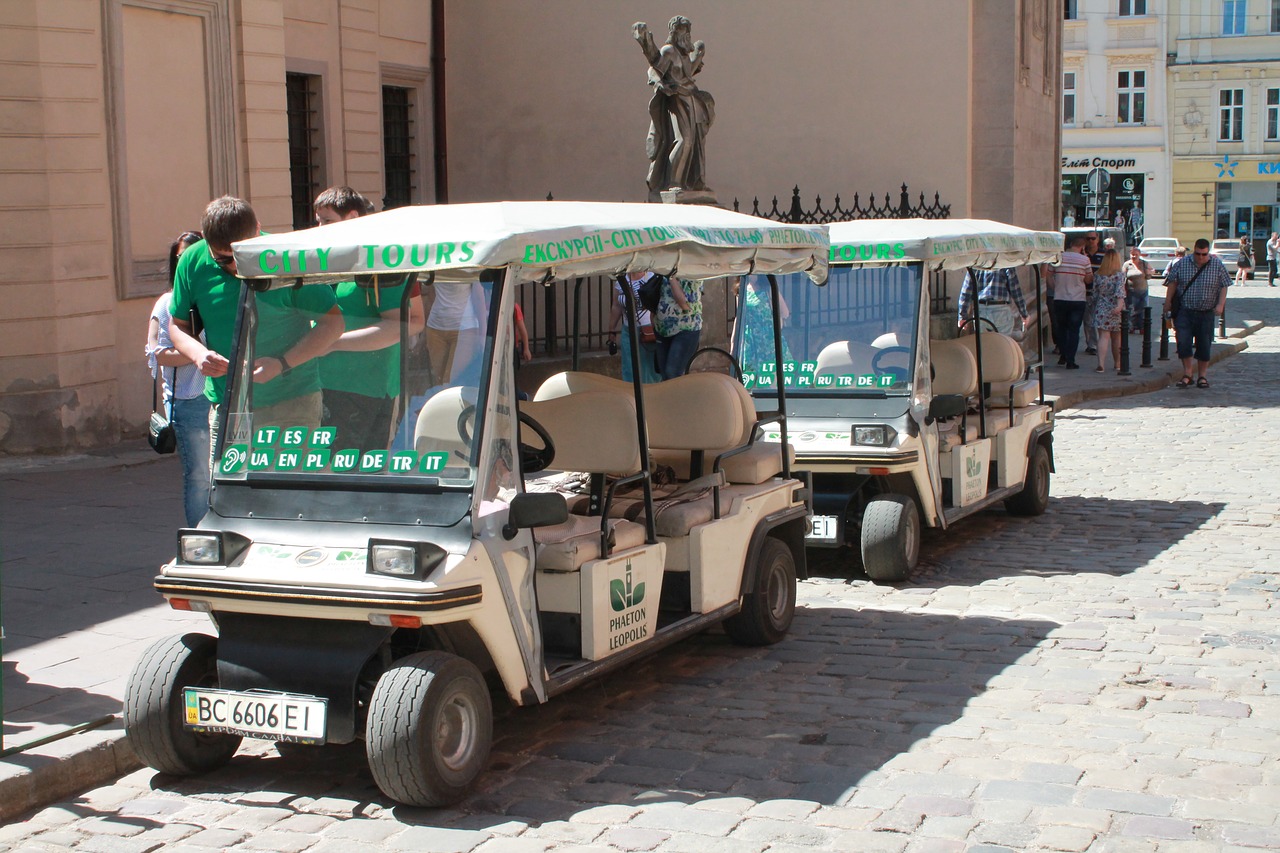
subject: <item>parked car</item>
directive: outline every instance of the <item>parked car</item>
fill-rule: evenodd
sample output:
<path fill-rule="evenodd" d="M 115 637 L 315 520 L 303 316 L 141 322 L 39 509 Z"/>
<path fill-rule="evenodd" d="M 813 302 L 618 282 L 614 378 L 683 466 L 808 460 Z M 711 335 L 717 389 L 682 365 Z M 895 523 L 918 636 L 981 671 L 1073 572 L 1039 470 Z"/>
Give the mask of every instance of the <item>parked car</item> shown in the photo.
<path fill-rule="evenodd" d="M 1210 251 L 1212 255 L 1217 256 L 1232 276 L 1236 274 L 1238 266 L 1238 258 L 1240 250 L 1239 240 L 1231 238 L 1213 240 Z"/>
<path fill-rule="evenodd" d="M 1139 246 L 1140 256 L 1151 265 L 1155 274 L 1163 277 L 1165 270 L 1176 258 L 1176 251 L 1180 245 L 1176 237 L 1149 237 L 1142 240 Z"/>

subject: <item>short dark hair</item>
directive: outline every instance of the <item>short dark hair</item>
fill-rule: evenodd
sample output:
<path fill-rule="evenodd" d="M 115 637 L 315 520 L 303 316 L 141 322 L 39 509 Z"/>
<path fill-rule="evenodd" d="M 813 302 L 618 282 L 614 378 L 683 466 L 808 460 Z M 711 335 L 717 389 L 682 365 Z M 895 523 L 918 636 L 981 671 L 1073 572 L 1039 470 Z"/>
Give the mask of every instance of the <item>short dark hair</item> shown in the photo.
<path fill-rule="evenodd" d="M 257 215 L 247 201 L 227 195 L 211 201 L 207 207 L 202 219 L 201 228 L 208 243 L 218 247 L 229 247 L 233 242 L 257 236 L 259 227 Z"/>
<path fill-rule="evenodd" d="M 185 231 L 170 243 L 168 259 L 169 283 L 173 286 L 176 273 L 176 268 L 180 252 L 180 247 L 187 248 L 203 239 L 203 235 L 198 231 Z"/>
<path fill-rule="evenodd" d="M 334 186 L 322 191 L 316 198 L 313 204 L 313 213 L 318 213 L 321 208 L 329 208 L 344 217 L 355 211 L 360 216 L 366 215 L 373 212 L 373 205 L 361 194 L 349 186 Z"/>
<path fill-rule="evenodd" d="M 1209 240 L 1204 238 L 1199 238 L 1194 244 L 1194 249 L 1209 249 L 1211 245 Z"/>
<path fill-rule="evenodd" d="M 1084 236 L 1079 234 L 1074 234 L 1069 236 L 1067 243 L 1067 248 L 1073 248 L 1084 244 L 1086 240 Z"/>

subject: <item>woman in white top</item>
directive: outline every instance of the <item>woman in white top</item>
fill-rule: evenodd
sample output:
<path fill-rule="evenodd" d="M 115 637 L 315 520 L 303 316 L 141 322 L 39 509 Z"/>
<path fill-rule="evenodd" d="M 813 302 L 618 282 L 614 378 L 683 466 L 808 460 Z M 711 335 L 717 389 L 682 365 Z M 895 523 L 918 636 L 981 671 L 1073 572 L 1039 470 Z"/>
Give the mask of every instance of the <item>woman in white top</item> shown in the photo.
<path fill-rule="evenodd" d="M 188 358 L 174 348 L 169 333 L 172 291 L 165 291 L 157 300 L 150 314 L 145 351 L 154 381 L 158 374 L 163 381 L 164 402 L 175 430 L 178 454 L 182 463 L 184 487 L 184 510 L 187 527 L 195 527 L 208 510 L 210 479 L 210 447 L 209 414 L 210 402 L 205 395 L 205 378 Z M 197 232 L 183 232 L 171 245 L 169 256 L 169 279 L 172 286 L 178 255 L 203 237 Z"/>

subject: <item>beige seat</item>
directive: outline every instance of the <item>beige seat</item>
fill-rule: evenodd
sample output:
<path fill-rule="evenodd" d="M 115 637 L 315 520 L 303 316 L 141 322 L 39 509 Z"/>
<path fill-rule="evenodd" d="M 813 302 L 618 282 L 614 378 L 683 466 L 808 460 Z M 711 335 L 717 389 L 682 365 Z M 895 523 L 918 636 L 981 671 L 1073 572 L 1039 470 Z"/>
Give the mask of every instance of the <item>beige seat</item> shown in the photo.
<path fill-rule="evenodd" d="M 542 401 L 587 391 L 611 390 L 631 396 L 633 391 L 632 384 L 619 379 L 583 371 L 564 371 L 548 377 L 540 386 L 533 396 L 533 401 Z"/>
<path fill-rule="evenodd" d="M 872 373 L 872 362 L 881 349 L 872 345 L 850 341 L 837 341 L 825 346 L 819 353 L 816 361 L 815 376 L 827 375 L 838 376 L 846 375 L 859 376 Z"/>
<path fill-rule="evenodd" d="M 419 454 L 433 452 L 447 451 L 449 456 L 447 467 L 469 468 L 471 448 L 464 439 L 462 429 L 474 430 L 475 417 L 469 417 L 460 427 L 460 420 L 468 408 L 474 407 L 477 397 L 477 388 L 470 386 L 454 386 L 441 389 L 426 400 L 415 421 L 414 448 Z"/>
<path fill-rule="evenodd" d="M 623 476 L 639 472 L 641 463 L 634 402 L 628 394 L 610 390 L 596 390 L 522 403 L 520 408 L 545 428 L 556 447 L 552 465 L 556 470 Z M 565 572 L 576 571 L 585 563 L 616 551 L 636 547 L 645 543 L 646 533 L 643 525 L 621 518 L 608 519 L 572 514 L 565 523 L 533 529 L 537 546 L 536 567 L 541 570 Z M 534 440 L 527 429 L 521 437 L 525 442 Z"/>
<path fill-rule="evenodd" d="M 972 349 L 968 348 L 958 339 L 939 339 L 930 341 L 931 364 L 933 373 L 932 392 L 934 396 L 946 394 L 958 394 L 967 398 L 977 394 L 979 387 L 977 365 Z"/>
<path fill-rule="evenodd" d="M 1032 404 L 1039 395 L 1038 381 L 1025 379 L 1026 369 L 1025 355 L 1019 342 L 1007 335 L 991 332 L 984 332 L 981 337 L 982 349 L 982 381 L 989 386 L 987 401 L 990 406 L 1010 406 L 1019 407 Z M 976 336 L 966 336 L 958 339 L 976 355 Z"/>

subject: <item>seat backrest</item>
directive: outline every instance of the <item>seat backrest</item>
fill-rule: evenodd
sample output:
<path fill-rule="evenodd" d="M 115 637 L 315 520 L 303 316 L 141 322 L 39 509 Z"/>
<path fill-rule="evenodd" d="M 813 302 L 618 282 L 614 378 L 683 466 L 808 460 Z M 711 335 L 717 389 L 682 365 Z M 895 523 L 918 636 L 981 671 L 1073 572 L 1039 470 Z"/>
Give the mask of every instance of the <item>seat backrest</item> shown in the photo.
<path fill-rule="evenodd" d="M 945 394 L 958 394 L 968 397 L 977 393 L 979 385 L 976 359 L 972 351 L 957 339 L 938 339 L 930 341 L 931 363 L 933 371 L 932 390 L 935 396 Z"/>
<path fill-rule="evenodd" d="M 460 425 L 460 420 L 468 408 L 474 406 L 478 395 L 477 389 L 472 386 L 454 386 L 441 389 L 426 400 L 415 421 L 414 442 L 415 450 L 420 453 L 445 450 L 450 453 L 449 466 L 465 466 L 470 449 L 462 434 L 462 429 L 474 430 L 475 417 Z"/>
<path fill-rule="evenodd" d="M 635 404 L 630 395 L 612 390 L 597 390 L 568 394 L 548 399 L 520 403 L 520 409 L 544 427 L 552 438 L 556 450 L 551 465 L 554 470 L 620 475 L 627 475 L 640 471 L 641 463 Z M 527 428 L 524 432 L 524 441 L 530 437 Z"/>
<path fill-rule="evenodd" d="M 873 340 L 871 345 L 877 349 L 905 345 L 899 341 L 899 335 L 895 332 L 886 332 Z"/>
<path fill-rule="evenodd" d="M 836 341 L 824 347 L 818 354 L 815 371 L 816 375 L 863 375 L 871 373 L 873 360 L 880 350 L 872 345 L 849 341 Z"/>
<path fill-rule="evenodd" d="M 743 387 L 736 380 L 722 374 L 709 372 L 689 374 L 659 383 L 647 385 L 645 389 L 646 417 L 650 447 L 655 449 L 712 451 L 745 444 L 744 432 L 749 437 L 750 426 L 746 422 L 748 417 L 743 399 L 734 386 Z M 751 406 L 750 424 L 754 424 L 754 406 Z"/>
<path fill-rule="evenodd" d="M 633 392 L 632 383 L 599 374 L 582 371 L 563 371 L 547 378 L 540 386 L 532 398 L 537 402 L 582 392 L 604 390 L 620 392 L 631 396 Z"/>
<path fill-rule="evenodd" d="M 1020 381 L 1025 375 L 1025 357 L 1019 343 L 1011 337 L 997 332 L 983 332 L 981 336 L 982 356 L 982 381 L 991 384 L 1002 384 Z M 956 339 L 976 356 L 978 335 L 966 335 Z"/>

